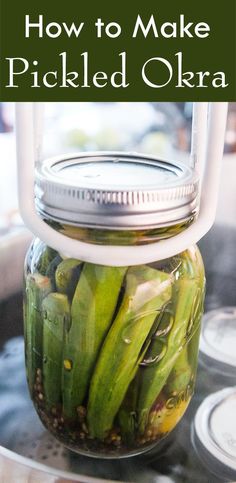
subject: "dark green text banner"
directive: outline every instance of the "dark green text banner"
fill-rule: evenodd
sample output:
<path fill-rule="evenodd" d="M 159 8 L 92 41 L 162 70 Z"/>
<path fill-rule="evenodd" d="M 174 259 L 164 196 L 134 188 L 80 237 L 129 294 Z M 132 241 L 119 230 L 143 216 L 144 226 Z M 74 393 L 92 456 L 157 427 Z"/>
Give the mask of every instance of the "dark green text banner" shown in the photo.
<path fill-rule="evenodd" d="M 145 0 L 108 2 L 103 0 L 95 1 L 68 0 L 63 2 L 45 0 L 37 1 L 22 0 L 18 2 L 0 0 L 0 101 L 7 101 L 205 101 L 236 101 L 236 1 L 214 2 L 210 0 Z"/>

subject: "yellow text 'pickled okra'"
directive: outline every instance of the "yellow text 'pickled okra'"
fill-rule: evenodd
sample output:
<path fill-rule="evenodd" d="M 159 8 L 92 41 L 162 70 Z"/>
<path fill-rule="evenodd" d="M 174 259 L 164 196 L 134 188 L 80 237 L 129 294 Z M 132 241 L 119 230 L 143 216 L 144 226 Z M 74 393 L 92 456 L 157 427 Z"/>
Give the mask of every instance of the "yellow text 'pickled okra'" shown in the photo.
<path fill-rule="evenodd" d="M 87 391 L 99 350 L 110 327 L 117 304 L 125 273 L 127 268 L 108 267 L 85 263 L 82 270 L 75 292 L 72 303 L 71 312 L 71 326 L 65 338 L 63 358 L 64 362 L 63 379 L 63 409 L 64 413 L 67 417 L 72 418 L 76 416 L 76 409 L 83 401 Z"/>
<path fill-rule="evenodd" d="M 43 317 L 43 383 L 46 406 L 49 409 L 61 403 L 61 383 L 62 363 L 63 349 L 64 333 L 65 327 L 69 325 L 70 315 L 70 308 L 67 296 L 63 294 L 55 293 L 50 293 L 43 301 L 42 305 Z"/>
<path fill-rule="evenodd" d="M 140 390 L 138 405 L 138 420 L 139 430 L 141 434 L 144 433 L 148 420 L 148 416 L 151 409 L 166 382 L 169 375 L 177 360 L 184 345 L 187 341 L 187 336 L 188 328 L 191 323 L 191 319 L 193 314 L 193 302 L 198 292 L 198 286 L 196 281 L 189 279 L 179 279 L 175 284 L 175 300 L 173 309 L 174 315 L 174 320 L 166 342 L 166 351 L 164 356 L 157 365 L 143 368 L 143 375 Z"/>
<path fill-rule="evenodd" d="M 120 407 L 129 386 L 137 371 L 145 342 L 159 312 L 171 297 L 172 276 L 161 271 L 156 270 L 147 266 L 130 267 L 127 273 L 125 293 L 119 310 L 104 343 L 92 378 L 89 395 L 87 420 L 91 437 L 96 437 L 103 440 L 111 428 L 115 417 Z"/>
<path fill-rule="evenodd" d="M 26 278 L 26 282 L 27 303 L 25 304 L 24 315 L 26 319 L 24 325 L 26 333 L 25 332 L 26 347 L 25 349 L 27 365 L 27 375 L 30 391 L 32 393 L 35 382 L 36 374 L 36 370 L 42 366 L 42 355 L 43 351 L 42 347 L 43 331 L 42 304 L 43 299 L 48 295 L 51 290 L 51 282 L 49 278 L 38 273 L 33 275 L 29 274 Z"/>

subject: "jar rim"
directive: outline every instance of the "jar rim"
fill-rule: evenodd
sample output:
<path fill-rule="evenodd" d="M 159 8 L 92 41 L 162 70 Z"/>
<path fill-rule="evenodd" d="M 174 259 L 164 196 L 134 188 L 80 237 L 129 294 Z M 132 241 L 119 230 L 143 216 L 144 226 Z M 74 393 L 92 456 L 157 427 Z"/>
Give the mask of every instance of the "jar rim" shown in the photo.
<path fill-rule="evenodd" d="M 168 161 L 154 157 L 135 153 L 105 152 L 70 154 L 45 160 L 36 170 L 36 183 L 35 188 L 36 208 L 41 216 L 57 222 L 93 228 L 100 228 L 116 230 L 147 229 L 173 225 L 185 222 L 195 216 L 198 210 L 198 178 L 190 167 L 175 161 Z"/>

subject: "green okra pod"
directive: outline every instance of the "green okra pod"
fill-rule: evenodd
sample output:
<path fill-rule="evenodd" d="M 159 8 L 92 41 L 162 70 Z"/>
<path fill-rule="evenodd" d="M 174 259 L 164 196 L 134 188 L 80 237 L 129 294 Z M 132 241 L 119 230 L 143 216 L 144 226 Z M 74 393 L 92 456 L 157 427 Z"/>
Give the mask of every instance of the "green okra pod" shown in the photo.
<path fill-rule="evenodd" d="M 90 386 L 87 417 L 90 435 L 103 440 L 112 426 L 115 417 L 125 396 L 127 390 L 136 373 L 144 350 L 144 346 L 158 313 L 171 297 L 171 289 L 172 277 L 168 274 L 151 268 L 147 266 L 138 266 L 129 268 L 127 273 L 125 293 L 119 310 L 102 347 Z"/>
<path fill-rule="evenodd" d="M 50 264 L 57 255 L 57 252 L 53 249 L 52 248 L 47 246 L 48 247 L 45 247 L 41 254 L 39 261 L 37 265 L 37 269 L 42 275 L 46 275 L 46 273 Z"/>
<path fill-rule="evenodd" d="M 138 395 L 138 384 L 139 382 L 137 378 L 135 377 L 130 384 L 126 394 L 123 402 L 120 408 L 118 415 L 119 426 L 120 426 L 122 438 L 126 443 L 130 445 L 134 442 L 137 422 L 136 419 L 136 407 Z"/>
<path fill-rule="evenodd" d="M 197 370 L 198 359 L 199 347 L 199 342 L 201 330 L 201 324 L 199 324 L 196 329 L 195 332 L 188 345 L 188 357 L 189 363 L 193 369 L 194 372 L 198 371 Z"/>
<path fill-rule="evenodd" d="M 42 368 L 42 347 L 43 331 L 42 308 L 42 300 L 51 292 L 51 283 L 49 278 L 37 273 L 33 275 L 28 274 L 25 281 L 27 297 L 27 302 L 25 306 L 24 313 L 25 321 L 24 325 L 25 329 L 25 336 L 26 346 L 25 350 L 27 363 L 27 374 L 30 391 L 32 393 L 35 382 L 36 374 L 36 370 Z"/>
<path fill-rule="evenodd" d="M 61 293 L 67 294 L 69 298 L 73 297 L 76 286 L 78 282 L 79 277 L 82 265 L 82 262 L 78 260 L 70 258 L 66 258 L 60 262 L 56 269 L 55 276 L 55 280 L 57 291 Z"/>
<path fill-rule="evenodd" d="M 133 443 L 137 429 L 137 407 L 139 388 L 142 378 L 143 367 L 139 367 L 136 375 L 129 387 L 121 406 L 118 414 L 118 418 L 121 430 L 122 438 L 129 444 Z M 155 338 L 155 333 L 165 334 L 171 328 L 170 319 L 170 313 L 167 305 L 160 313 L 156 319 L 149 334 L 151 341 L 143 360 L 139 366 L 148 366 L 151 364 L 155 364 L 163 355 L 165 351 L 165 346 L 161 337 Z"/>
<path fill-rule="evenodd" d="M 190 279 L 194 279 L 199 282 L 198 286 L 204 288 L 205 284 L 205 276 L 204 267 L 201 254 L 198 249 L 194 250 L 188 249 L 180 254 L 178 257 L 181 263 L 179 270 L 179 278 L 184 278 L 188 277 Z"/>
<path fill-rule="evenodd" d="M 71 312 L 71 325 L 70 329 L 66 335 L 63 358 L 65 362 L 63 374 L 63 411 L 66 416 L 72 418 L 76 416 L 76 408 L 81 405 L 86 394 L 97 357 L 101 346 L 110 327 L 127 268 L 108 267 L 85 263 L 82 270 L 75 292 L 72 303 Z"/>
<path fill-rule="evenodd" d="M 199 342 L 201 330 L 201 320 L 203 312 L 204 306 L 205 281 L 203 276 L 201 285 L 199 288 L 199 294 L 198 301 L 197 299 L 194 312 L 195 322 L 193 329 L 193 334 L 189 342 L 188 347 L 188 356 L 189 362 L 192 368 L 195 375 L 197 371 L 198 358 L 199 346 Z"/>
<path fill-rule="evenodd" d="M 50 293 L 43 301 L 42 305 L 43 315 L 43 383 L 46 406 L 49 409 L 59 404 L 61 400 L 61 382 L 62 362 L 64 333 L 64 328 L 69 324 L 70 314 L 70 307 L 67 295 L 56 293 Z"/>
<path fill-rule="evenodd" d="M 188 345 L 185 346 L 181 351 L 167 380 L 166 389 L 168 393 L 178 392 L 184 390 L 187 386 L 191 379 L 192 373 L 192 369 L 189 363 L 188 358 Z"/>
<path fill-rule="evenodd" d="M 166 389 L 169 392 L 179 392 L 185 390 L 189 385 L 193 388 L 193 382 L 195 379 L 197 368 L 199 339 L 201 327 L 200 323 L 203 309 L 203 300 L 201 287 L 197 287 L 195 299 L 193 300 L 192 313 L 192 323 L 188 326 L 186 343 L 181 351 L 167 380 Z"/>
<path fill-rule="evenodd" d="M 140 433 L 144 433 L 148 420 L 149 413 L 158 396 L 163 388 L 172 369 L 179 355 L 182 348 L 185 344 L 189 326 L 192 322 L 191 320 L 194 300 L 198 289 L 197 282 L 194 280 L 182 278 L 175 282 L 175 301 L 173 309 L 174 313 L 173 325 L 168 335 L 166 343 L 166 351 L 163 358 L 155 365 L 144 368 L 138 404 L 138 421 Z"/>
<path fill-rule="evenodd" d="M 60 255 L 58 253 L 49 264 L 46 271 L 46 276 L 51 279 L 52 289 L 53 291 L 57 291 L 56 290 L 55 273 L 58 266 L 61 263 L 62 259 Z"/>

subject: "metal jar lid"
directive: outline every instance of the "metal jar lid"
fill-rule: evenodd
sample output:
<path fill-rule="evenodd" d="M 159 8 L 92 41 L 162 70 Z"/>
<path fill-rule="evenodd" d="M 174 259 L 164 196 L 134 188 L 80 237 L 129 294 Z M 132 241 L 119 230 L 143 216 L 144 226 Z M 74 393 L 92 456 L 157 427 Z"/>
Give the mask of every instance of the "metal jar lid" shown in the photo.
<path fill-rule="evenodd" d="M 41 216 L 65 223 L 90 227 L 120 229 L 134 229 L 151 228 L 171 225 L 186 221 L 196 214 L 197 210 L 198 181 L 191 169 L 184 165 L 174 162 L 168 162 L 151 157 L 134 154 L 101 152 L 97 153 L 85 153 L 46 160 L 36 169 L 36 183 L 35 192 L 37 209 Z"/>
<path fill-rule="evenodd" d="M 236 387 L 230 387 L 212 394 L 205 399 L 198 409 L 194 421 L 192 431 L 192 441 L 195 449 L 199 457 L 208 469 L 217 476 L 228 481 L 235 481 L 236 477 L 236 420 L 235 416 L 236 412 Z"/>
<path fill-rule="evenodd" d="M 200 360 L 203 365 L 207 367 L 209 371 L 213 371 L 222 375 L 232 377 L 236 385 L 236 354 L 235 350 L 236 346 L 236 307 L 223 307 L 218 309 L 207 312 L 203 317 L 202 331 L 200 341 Z"/>

